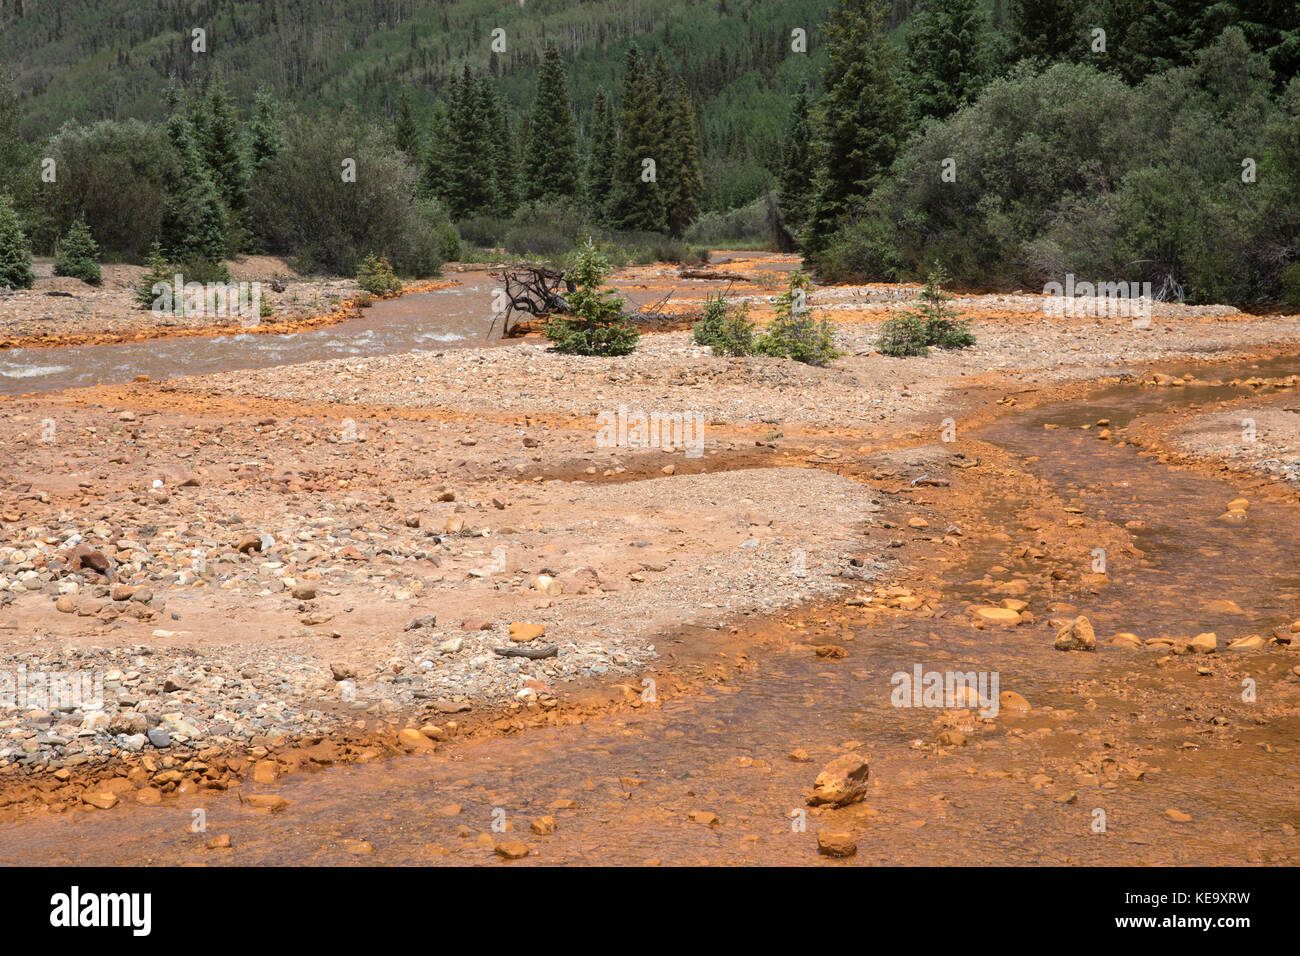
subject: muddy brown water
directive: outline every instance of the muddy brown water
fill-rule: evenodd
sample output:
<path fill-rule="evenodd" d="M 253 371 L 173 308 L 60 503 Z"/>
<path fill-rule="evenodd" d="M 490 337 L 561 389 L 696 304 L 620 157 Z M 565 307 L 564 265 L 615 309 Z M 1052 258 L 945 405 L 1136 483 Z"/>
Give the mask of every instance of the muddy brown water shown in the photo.
<path fill-rule="evenodd" d="M 123 384 L 142 374 L 154 379 L 293 364 L 311 361 L 487 345 L 492 318 L 492 296 L 499 283 L 483 271 L 458 274 L 459 286 L 376 301 L 356 318 L 321 328 L 289 334 L 235 334 L 226 336 L 161 338 L 140 342 L 60 348 L 12 349 L 0 353 L 0 394 L 12 395 L 100 384 Z"/>
<path fill-rule="evenodd" d="M 111 812 L 45 817 L 0 826 L 0 864 L 499 864 L 490 844 L 502 838 L 527 842 L 533 853 L 515 865 L 578 863 L 889 864 L 1254 864 L 1298 861 L 1300 699 L 1285 677 L 1296 656 L 1283 652 L 1155 662 L 1160 653 L 1102 647 L 1094 654 L 1056 652 L 1044 629 L 972 630 L 960 608 L 988 596 L 967 582 L 1006 559 L 1006 546 L 989 538 L 964 555 L 943 595 L 944 615 L 808 628 L 797 645 L 762 656 L 757 667 L 713 688 L 571 727 L 447 744 L 437 753 L 290 775 L 269 788 L 291 802 L 280 814 L 242 808 L 235 793 L 207 794 L 153 808 L 125 805 Z M 1144 520 L 1141 561 L 1112 571 L 1108 588 L 1053 594 L 1090 615 L 1100 639 L 1120 629 L 1148 636 L 1217 630 L 1221 642 L 1300 618 L 1300 542 L 1295 505 L 1258 501 L 1245 527 L 1220 526 L 1213 520 L 1239 492 L 1232 482 L 1173 468 L 1075 426 L 1105 418 L 1121 426 L 1137 415 L 1236 394 L 1227 388 L 1148 389 L 1129 385 L 1103 388 L 1082 400 L 1010 413 L 973 437 L 1003 447 L 1090 522 Z M 935 751 L 936 710 L 891 705 L 891 674 L 924 669 L 997 672 L 1002 690 L 1016 690 L 1039 709 L 1028 715 L 1002 714 L 966 747 Z M 856 807 L 804 816 L 803 795 L 821 766 L 853 742 L 872 755 L 870 796 Z M 1107 786 L 1075 778 L 1080 763 L 1108 758 L 1143 761 L 1147 775 Z M 1025 503 L 1013 486 L 988 501 L 986 515 L 1018 542 Z M 821 828 L 855 832 L 859 851 L 850 861 L 831 861 L 815 852 Z M 847 660 L 819 660 L 806 644 L 846 645 Z M 534 836 L 528 821 L 548 813 L 558 818 L 554 834 Z M 1241 700 L 1243 674 L 1258 680 L 1259 702 Z M 234 849 L 206 851 L 208 838 L 230 833 Z M 1208 601 L 1236 601 L 1242 615 L 1211 610 Z M 718 815 L 716 827 L 690 821 L 696 809 Z M 1168 807 L 1192 814 L 1192 824 L 1170 821 Z M 1257 373 L 1244 367 L 1219 370 L 1224 378 Z M 808 751 L 809 763 L 788 759 L 795 747 Z M 193 827 L 198 808 L 206 814 L 206 833 Z M 1045 789 L 1026 779 L 1040 773 L 1053 780 Z M 574 800 L 574 809 L 550 809 L 557 800 Z"/>
<path fill-rule="evenodd" d="M 71 387 L 129 383 L 138 375 L 147 375 L 153 380 L 237 370 L 266 368 L 322 360 L 510 344 L 513 340 L 501 340 L 501 321 L 493 315 L 494 295 L 501 283 L 486 271 L 474 270 L 455 274 L 456 286 L 378 301 L 351 320 L 298 333 L 168 337 L 119 344 L 45 348 L 23 348 L 0 351 L 0 395 L 17 395 L 53 391 Z M 710 289 L 725 287 L 727 283 L 709 280 L 685 280 L 674 293 L 686 298 L 702 298 Z M 663 290 L 635 287 L 622 291 L 631 309 L 645 306 L 663 297 Z"/>

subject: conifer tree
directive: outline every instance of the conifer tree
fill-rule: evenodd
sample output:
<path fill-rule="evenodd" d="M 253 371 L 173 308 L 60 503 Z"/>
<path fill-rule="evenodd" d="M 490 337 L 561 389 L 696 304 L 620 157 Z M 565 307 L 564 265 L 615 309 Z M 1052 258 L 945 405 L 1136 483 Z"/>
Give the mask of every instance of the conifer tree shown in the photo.
<path fill-rule="evenodd" d="M 492 138 L 487 119 L 483 112 L 479 86 L 467 64 L 454 91 L 445 155 L 446 201 L 454 218 L 459 218 L 491 211 L 495 205 Z"/>
<path fill-rule="evenodd" d="M 0 288 L 25 289 L 31 288 L 35 278 L 32 270 L 30 248 L 9 193 L 0 193 Z"/>
<path fill-rule="evenodd" d="M 1007 20 L 1011 55 L 1014 61 L 1025 58 L 1038 58 L 1054 61 L 1062 59 L 1081 60 L 1089 49 L 1081 26 L 1087 0 L 1009 0 Z"/>
<path fill-rule="evenodd" d="M 592 218 L 599 223 L 605 221 L 616 157 L 617 143 L 617 132 L 612 103 L 604 88 L 597 91 L 593 112 L 586 178 L 587 209 Z"/>
<path fill-rule="evenodd" d="M 446 108 L 440 101 L 435 103 L 430 117 L 422 159 L 421 187 L 428 194 L 444 201 L 448 198 L 448 174 L 449 124 Z"/>
<path fill-rule="evenodd" d="M 679 78 L 672 84 L 669 111 L 668 139 L 665 148 L 668 177 L 665 199 L 668 231 L 672 236 L 679 236 L 699 217 L 703 188 L 699 165 L 698 135 L 693 107 L 684 82 Z"/>
<path fill-rule="evenodd" d="M 663 157 L 656 155 L 660 147 L 660 95 L 652 86 L 650 77 L 638 48 L 634 43 L 627 53 L 619 114 L 619 141 L 610 197 L 609 222 L 617 228 L 663 232 L 667 224 L 663 198 L 657 179 Z M 648 166 L 645 160 L 653 160 L 653 166 Z"/>
<path fill-rule="evenodd" d="M 509 118 L 494 85 L 485 79 L 479 84 L 483 110 L 488 124 L 492 146 L 494 210 L 497 215 L 507 217 L 513 213 L 519 201 L 519 193 L 517 153 Z"/>
<path fill-rule="evenodd" d="M 73 223 L 68 233 L 59 244 L 54 270 L 55 275 L 78 278 L 92 284 L 99 284 L 101 280 L 101 268 L 98 260 L 100 250 L 83 218 L 78 217 Z"/>
<path fill-rule="evenodd" d="M 576 128 L 567 88 L 562 58 L 556 46 L 548 43 L 539 79 L 530 132 L 523 163 L 523 196 L 527 201 L 548 198 L 581 199 L 581 181 Z"/>
<path fill-rule="evenodd" d="M 396 147 L 410 158 L 413 163 L 420 163 L 420 151 L 418 131 L 409 98 L 406 92 L 402 91 L 399 97 L 393 135 Z"/>
<path fill-rule="evenodd" d="M 248 177 L 237 119 L 219 73 L 211 84 L 206 104 L 203 134 L 200 144 L 205 166 L 226 208 L 229 224 L 247 231 Z"/>
<path fill-rule="evenodd" d="M 855 201 L 866 197 L 886 173 L 906 134 L 906 96 L 895 78 L 899 59 L 887 33 L 883 5 L 877 0 L 842 0 L 823 30 L 829 62 L 824 73 L 821 132 L 818 147 L 818 176 L 816 193 L 804 242 L 805 252 L 815 260 L 835 231 L 840 218 Z"/>
<path fill-rule="evenodd" d="M 792 115 L 782 152 L 778 180 L 780 194 L 779 210 L 785 226 L 791 233 L 798 234 L 807 222 L 812 198 L 815 163 L 809 89 L 806 81 L 801 87 L 793 104 Z"/>
<path fill-rule="evenodd" d="M 907 41 L 907 55 L 912 117 L 917 120 L 929 117 L 944 118 L 975 97 L 982 85 L 984 33 L 983 14 L 975 0 L 931 0 L 913 18 Z"/>
<path fill-rule="evenodd" d="M 284 144 L 284 130 L 278 104 L 270 90 L 264 87 L 259 88 L 255 96 L 253 114 L 249 124 L 248 146 L 251 165 L 254 169 L 260 169 L 280 154 Z"/>
<path fill-rule="evenodd" d="M 164 249 L 171 260 L 178 262 L 219 262 L 225 258 L 227 221 L 224 205 L 201 154 L 191 116 L 181 108 L 179 92 L 173 87 L 168 92 L 168 103 L 171 109 L 166 126 L 168 138 L 180 161 L 179 170 L 168 184 L 166 204 L 162 228 Z"/>

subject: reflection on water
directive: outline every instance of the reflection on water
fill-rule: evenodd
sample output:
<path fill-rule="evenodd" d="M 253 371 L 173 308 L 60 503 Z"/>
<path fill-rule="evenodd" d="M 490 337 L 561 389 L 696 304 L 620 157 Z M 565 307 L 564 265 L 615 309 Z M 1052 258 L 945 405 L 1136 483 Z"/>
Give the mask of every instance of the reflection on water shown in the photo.
<path fill-rule="evenodd" d="M 16 349 L 0 352 L 0 394 L 13 395 L 71 387 L 131 382 L 138 374 L 154 379 L 284 365 L 319 360 L 484 345 L 492 318 L 492 291 L 497 285 L 485 272 L 464 273 L 458 286 L 376 302 L 355 319 L 322 328 L 291 334 L 234 334 L 229 336 L 161 338 L 142 342 L 62 348 Z"/>

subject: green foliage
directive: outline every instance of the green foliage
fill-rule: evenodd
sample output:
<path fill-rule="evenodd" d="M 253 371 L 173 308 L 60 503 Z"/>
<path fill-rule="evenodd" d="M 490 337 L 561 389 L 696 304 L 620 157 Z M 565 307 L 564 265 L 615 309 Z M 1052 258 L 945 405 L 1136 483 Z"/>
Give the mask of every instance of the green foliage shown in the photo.
<path fill-rule="evenodd" d="M 393 129 L 394 145 L 414 163 L 419 163 L 421 151 L 418 130 L 408 94 L 404 89 L 399 96 L 397 107 L 397 113 Z"/>
<path fill-rule="evenodd" d="M 701 319 L 693 325 L 693 340 L 697 345 L 710 346 L 717 342 L 721 334 L 723 326 L 729 310 L 728 303 L 725 297 L 720 293 L 716 295 L 710 294 L 706 295 Z"/>
<path fill-rule="evenodd" d="M 821 138 L 819 144 L 819 177 L 803 247 L 814 265 L 855 198 L 865 197 L 884 177 L 906 135 L 907 98 L 896 77 L 899 72 L 899 57 L 885 29 L 883 5 L 875 0 L 843 0 L 824 29 L 827 38 L 829 62 L 824 75 Z"/>
<path fill-rule="evenodd" d="M 754 324 L 748 320 L 748 303 L 731 303 L 720 294 L 707 297 L 701 320 L 693 327 L 693 338 L 697 344 L 709 346 L 715 355 L 737 357 L 755 354 Z"/>
<path fill-rule="evenodd" d="M 523 197 L 527 200 L 556 199 L 581 199 L 582 183 L 579 164 L 577 134 L 560 52 L 554 44 L 547 44 L 544 62 L 538 81 L 537 94 L 531 118 L 531 132 L 524 157 L 523 170 Z"/>
<path fill-rule="evenodd" d="M 664 201 L 667 226 L 670 236 L 679 237 L 699 216 L 704 190 L 699 168 L 695 112 L 684 84 L 679 77 L 662 96 L 661 115 L 666 119 L 666 138 L 662 152 L 664 160 L 662 167 Z"/>
<path fill-rule="evenodd" d="M 33 237 L 37 249 L 52 251 L 58 237 L 67 233 L 77 218 L 83 218 L 106 255 L 140 262 L 152 242 L 161 235 L 167 207 L 167 189 L 180 175 L 180 163 L 163 130 L 134 120 L 118 121 L 105 120 L 87 126 L 67 125 L 47 142 L 45 151 L 56 163 L 57 181 L 45 186 L 45 222 Z"/>
<path fill-rule="evenodd" d="M 949 305 L 954 298 L 941 287 L 949 278 L 941 266 L 935 266 L 929 274 L 924 287 L 918 297 L 917 309 L 901 311 L 883 322 L 877 339 L 876 348 L 883 354 L 899 357 L 927 355 L 930 346 L 948 350 L 964 348 L 976 344 L 968 321 L 958 319 L 956 310 Z"/>
<path fill-rule="evenodd" d="M 705 213 L 686 231 L 684 237 L 688 242 L 706 245 L 711 248 L 722 247 L 750 249 L 775 249 L 775 232 L 768 198 L 762 197 L 745 206 L 722 213 Z"/>
<path fill-rule="evenodd" d="M 1011 54 L 1014 59 L 1037 58 L 1054 61 L 1064 59 L 1082 59 L 1083 52 L 1088 49 L 1083 20 L 1086 6 L 1085 0 L 1007 0 L 1007 23 Z"/>
<path fill-rule="evenodd" d="M 401 291 L 402 283 L 395 275 L 387 257 L 371 254 L 366 257 L 358 268 L 356 279 L 360 288 L 371 295 L 381 297 L 392 295 Z"/>
<path fill-rule="evenodd" d="M 1289 265 L 1282 270 L 1281 279 L 1283 300 L 1288 306 L 1300 309 L 1300 261 Z"/>
<path fill-rule="evenodd" d="M 254 171 L 261 168 L 278 156 L 284 145 L 284 127 L 279 104 L 269 89 L 259 88 L 255 97 L 253 113 L 249 123 L 248 142 L 250 164 Z"/>
<path fill-rule="evenodd" d="M 0 193 L 0 288 L 27 289 L 31 287 L 35 279 L 31 264 L 30 247 L 23 231 L 11 198 L 7 193 Z"/>
<path fill-rule="evenodd" d="M 639 48 L 634 44 L 629 49 L 625 66 L 619 117 L 619 138 L 609 203 L 608 218 L 611 225 L 621 229 L 663 232 L 668 228 L 664 200 L 656 169 L 663 161 L 663 130 L 658 90 L 651 74 L 646 69 Z M 645 162 L 655 161 L 656 180 L 648 181 Z"/>
<path fill-rule="evenodd" d="M 389 129 L 362 119 L 350 110 L 328 119 L 312 119 L 293 112 L 286 119 L 284 148 L 254 176 L 249 203 L 259 242 L 271 254 L 296 255 L 303 270 L 326 269 L 341 275 L 354 274 L 364 255 L 374 250 L 386 250 L 396 271 L 409 275 L 431 275 L 437 272 L 431 250 L 451 251 L 453 230 L 440 204 L 420 199 L 419 172 L 393 144 Z M 355 159 L 357 172 L 356 182 L 344 182 L 338 157 Z"/>
<path fill-rule="evenodd" d="M 499 200 L 495 184 L 496 173 L 493 161 L 493 132 L 484 109 L 484 97 L 470 69 L 466 64 L 459 81 L 454 87 L 448 121 L 446 142 L 442 149 L 442 180 L 431 184 L 435 194 L 445 203 L 454 219 L 459 219 L 477 212 L 499 210 Z"/>
<path fill-rule="evenodd" d="M 784 225 L 791 233 L 798 234 L 807 223 L 812 201 L 814 176 L 816 172 L 812 125 L 810 114 L 810 94 L 806 82 L 800 89 L 793 106 L 790 123 L 781 155 L 779 178 L 780 201 L 779 208 Z"/>
<path fill-rule="evenodd" d="M 163 255 L 161 244 L 155 241 L 150 248 L 146 261 L 147 271 L 137 282 L 135 288 L 135 300 L 143 308 L 151 308 L 158 296 L 153 287 L 159 283 L 170 285 L 174 282 L 174 272 L 170 268 Z"/>
<path fill-rule="evenodd" d="M 756 339 L 754 344 L 756 353 L 776 357 L 787 357 L 806 364 L 823 366 L 843 354 L 834 347 L 835 326 L 826 319 L 813 320 L 806 300 L 811 290 L 811 283 L 803 273 L 796 272 L 791 275 L 787 290 L 778 297 L 776 303 L 777 315 Z"/>
<path fill-rule="evenodd" d="M 943 290 L 943 284 L 951 279 L 941 266 L 937 265 L 929 272 L 924 287 L 918 297 L 917 317 L 923 320 L 928 343 L 944 349 L 963 348 L 974 344 L 975 340 L 969 329 L 969 322 L 957 319 L 957 311 L 950 306 L 954 297 Z"/>
<path fill-rule="evenodd" d="M 876 341 L 876 350 L 883 354 L 895 357 L 926 356 L 929 352 L 927 332 L 924 323 L 912 314 L 900 313 L 889 318 L 882 322 Z"/>
<path fill-rule="evenodd" d="M 597 92 L 591 125 L 586 173 L 586 203 L 595 222 L 604 222 L 610 194 L 616 158 L 617 132 L 613 107 L 607 92 L 602 88 Z"/>
<path fill-rule="evenodd" d="M 609 263 L 589 240 L 579 253 L 574 266 L 567 275 L 578 287 L 568 296 L 572 315 L 552 318 L 545 327 L 545 335 L 554 345 L 555 350 L 564 353 L 594 356 L 616 356 L 630 354 L 635 348 L 640 335 L 623 316 L 624 300 L 601 288 L 610 271 Z"/>
<path fill-rule="evenodd" d="M 974 98 L 984 82 L 986 30 L 984 13 L 976 0 L 930 0 L 917 12 L 909 26 L 906 61 L 911 98 L 910 113 L 917 120 L 929 117 L 944 118 Z"/>
<path fill-rule="evenodd" d="M 54 275 L 78 278 L 86 282 L 98 285 L 101 281 L 101 268 L 98 260 L 99 248 L 84 220 L 79 218 L 73 224 L 68 233 L 60 243 L 54 267 Z"/>
<path fill-rule="evenodd" d="M 989 85 L 970 107 L 925 128 L 898 158 L 891 175 L 847 221 L 818 262 L 824 278 L 886 278 L 922 274 L 930 261 L 942 262 L 960 283 L 1025 288 L 1063 280 L 1067 272 L 1092 281 L 1148 281 L 1162 294 L 1183 295 L 1195 302 L 1249 302 L 1280 297 L 1283 258 L 1277 251 L 1300 246 L 1300 84 L 1291 83 L 1280 97 L 1270 97 L 1274 80 L 1263 57 L 1252 53 L 1240 32 L 1232 28 L 1196 55 L 1195 64 L 1150 77 L 1135 88 L 1091 65 L 1059 63 L 1042 70 L 1027 63 Z M 944 182 L 937 173 L 948 158 L 955 164 L 956 182 Z M 1243 181 L 1243 155 L 1257 164 L 1255 181 Z"/>

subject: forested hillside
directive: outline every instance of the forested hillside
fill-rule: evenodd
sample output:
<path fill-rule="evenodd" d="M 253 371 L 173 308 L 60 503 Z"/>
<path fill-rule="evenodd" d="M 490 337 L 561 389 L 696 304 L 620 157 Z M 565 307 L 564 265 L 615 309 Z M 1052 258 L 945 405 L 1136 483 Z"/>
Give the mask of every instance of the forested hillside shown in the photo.
<path fill-rule="evenodd" d="M 355 103 L 367 114 L 395 117 L 400 93 L 407 91 L 417 117 L 446 95 L 466 67 L 493 75 L 507 108 L 518 117 L 528 112 L 547 41 L 555 42 L 564 58 L 581 129 L 591 122 L 597 89 L 615 90 L 628 47 L 634 39 L 650 59 L 661 50 L 698 105 L 709 208 L 744 204 L 761 191 L 766 164 L 781 142 L 790 98 L 803 80 L 815 78 L 819 70 L 817 31 L 834 0 L 594 0 L 529 0 L 524 4 L 494 0 L 289 0 L 275 3 L 154 0 L 79 0 L 23 4 L 3 0 L 5 28 L 0 33 L 0 63 L 8 65 L 23 101 L 23 133 L 31 139 L 50 133 L 64 121 L 109 118 L 161 119 L 165 110 L 161 93 L 172 76 L 187 86 L 220 70 L 235 104 L 248 106 L 259 87 L 311 109 Z M 799 25 L 808 30 L 810 55 L 792 54 L 789 31 Z M 192 51 L 192 29 L 205 28 L 207 53 Z M 492 31 L 504 30 L 504 53 L 491 50 Z"/>
<path fill-rule="evenodd" d="M 139 260 L 150 252 L 201 270 L 223 255 L 261 251 L 297 256 L 303 267 L 350 271 L 367 255 L 389 253 L 400 271 L 424 275 L 449 255 L 497 254 L 562 259 L 590 234 L 622 259 L 697 258 L 706 243 L 797 247 L 822 278 L 922 278 L 938 265 L 966 286 L 1032 287 L 1074 271 L 1116 281 L 1151 281 L 1163 296 L 1247 303 L 1300 300 L 1300 4 L 1282 0 L 574 0 L 482 0 L 254 3 L 0 0 L 0 194 L 10 194 L 9 233 L 49 253 L 67 236 L 89 232 L 108 254 Z"/>

